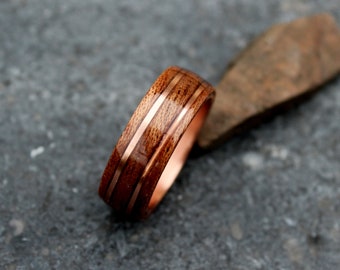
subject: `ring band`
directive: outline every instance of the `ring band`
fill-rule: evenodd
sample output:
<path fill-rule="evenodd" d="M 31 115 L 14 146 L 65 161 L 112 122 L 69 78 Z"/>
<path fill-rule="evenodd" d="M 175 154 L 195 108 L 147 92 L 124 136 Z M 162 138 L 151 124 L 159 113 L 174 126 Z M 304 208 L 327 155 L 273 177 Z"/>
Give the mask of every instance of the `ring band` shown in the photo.
<path fill-rule="evenodd" d="M 194 73 L 178 67 L 169 67 L 157 79 L 146 94 L 135 111 L 118 141 L 114 149 L 103 174 L 99 188 L 99 195 L 104 201 L 115 209 L 117 213 L 131 219 L 144 219 L 154 210 L 174 181 L 182 168 L 200 130 L 212 104 L 215 94 L 214 88 Z"/>

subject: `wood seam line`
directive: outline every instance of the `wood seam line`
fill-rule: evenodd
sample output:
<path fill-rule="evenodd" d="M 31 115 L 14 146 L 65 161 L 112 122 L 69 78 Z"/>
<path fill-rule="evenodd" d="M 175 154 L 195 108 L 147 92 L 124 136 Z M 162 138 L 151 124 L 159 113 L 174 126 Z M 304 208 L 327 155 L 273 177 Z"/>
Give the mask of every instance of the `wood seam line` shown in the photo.
<path fill-rule="evenodd" d="M 136 201 L 145 178 L 150 169 L 153 165 L 155 161 L 158 157 L 161 150 L 162 150 L 162 146 L 166 141 L 170 139 L 178 127 L 180 123 L 180 122 L 185 116 L 191 107 L 197 99 L 202 93 L 206 87 L 201 83 L 200 84 L 196 89 L 193 94 L 187 102 L 184 107 L 173 122 L 168 130 L 169 131 L 166 131 L 164 136 L 159 146 L 150 159 L 147 164 L 144 170 L 143 174 L 140 178 L 134 191 L 129 201 L 126 212 L 127 214 L 131 213 L 131 212 Z M 184 131 L 182 135 L 186 132 Z"/>
<path fill-rule="evenodd" d="M 111 180 L 105 196 L 107 201 L 111 201 L 111 196 L 126 163 L 128 159 L 138 143 L 143 134 L 147 128 L 150 122 L 157 113 L 163 103 L 171 92 L 171 91 L 178 83 L 184 75 L 180 72 L 175 75 L 175 76 L 163 92 L 159 96 L 150 109 L 142 121 L 129 143 L 122 156 Z"/>
<path fill-rule="evenodd" d="M 167 86 L 162 87 L 164 88 L 160 93 L 156 93 L 159 95 L 167 88 L 170 83 L 177 75 L 181 73 L 181 70 L 177 70 L 171 77 L 169 80 L 169 83 L 165 85 Z M 106 193 L 109 186 L 113 177 L 115 170 L 116 172 L 116 166 L 114 170 L 113 169 L 113 174 L 108 182 L 106 184 L 104 189 L 103 187 L 104 192 L 103 199 L 106 200 Z M 144 115 L 141 119 L 139 123 L 136 128 L 137 130 L 141 124 L 141 123 L 148 111 L 146 111 Z M 123 152 L 124 153 L 128 146 L 128 143 L 127 143 L 123 146 L 122 147 L 121 152 Z M 153 85 L 152 84 L 149 90 L 149 91 L 155 86 Z M 114 149 L 115 152 L 117 148 L 117 144 Z M 120 138 L 117 143 L 118 145 Z M 157 99 L 159 97 L 156 97 L 156 101 Z M 141 99 L 141 101 L 140 103 L 143 101 Z M 123 133 L 121 134 L 124 134 L 124 130 Z M 157 81 L 156 79 L 155 83 Z M 131 120 L 131 119 L 129 120 L 130 122 Z M 178 67 L 173 67 L 176 68 Z M 137 107 L 138 109 L 138 107 L 140 104 Z M 126 129 L 127 125 L 125 128 Z M 112 153 L 111 156 L 112 158 Z M 130 117 L 132 118 L 132 116 Z M 152 105 L 151 106 L 152 108 Z"/>

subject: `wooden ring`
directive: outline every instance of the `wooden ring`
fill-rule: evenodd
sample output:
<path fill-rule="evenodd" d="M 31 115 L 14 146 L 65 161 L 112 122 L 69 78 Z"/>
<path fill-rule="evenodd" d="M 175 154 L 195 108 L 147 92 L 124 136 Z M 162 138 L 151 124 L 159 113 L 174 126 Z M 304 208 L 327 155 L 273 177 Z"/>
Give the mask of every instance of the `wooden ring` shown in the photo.
<path fill-rule="evenodd" d="M 215 94 L 214 88 L 194 73 L 177 67 L 169 67 L 157 79 L 141 101 L 122 134 L 115 147 L 104 171 L 99 188 L 99 194 L 102 199 L 124 217 L 135 219 L 144 219 L 151 213 L 161 200 L 176 178 L 185 162 L 212 104 Z"/>

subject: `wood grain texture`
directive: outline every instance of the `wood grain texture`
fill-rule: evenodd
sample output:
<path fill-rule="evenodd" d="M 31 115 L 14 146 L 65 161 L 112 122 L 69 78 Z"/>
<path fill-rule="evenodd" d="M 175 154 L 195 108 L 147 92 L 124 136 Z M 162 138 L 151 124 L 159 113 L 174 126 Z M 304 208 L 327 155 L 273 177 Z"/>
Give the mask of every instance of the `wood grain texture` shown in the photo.
<path fill-rule="evenodd" d="M 135 219 L 139 219 L 147 217 L 153 209 L 149 205 L 151 197 L 162 174 L 177 145 L 190 124 L 202 107 L 207 103 L 211 104 L 214 94 L 214 88 L 193 73 L 177 67 L 170 67 L 160 75 L 140 103 L 114 149 L 103 174 L 99 190 L 99 195 L 120 214 Z"/>
<path fill-rule="evenodd" d="M 212 148 L 224 142 L 235 134 L 247 130 L 275 113 L 279 109 L 312 92 L 319 86 L 340 73 L 340 32 L 333 17 L 327 14 L 319 14 L 309 17 L 299 19 L 295 21 L 274 26 L 258 38 L 232 62 L 216 89 L 217 94 L 215 102 L 198 139 L 199 145 L 204 148 Z"/>

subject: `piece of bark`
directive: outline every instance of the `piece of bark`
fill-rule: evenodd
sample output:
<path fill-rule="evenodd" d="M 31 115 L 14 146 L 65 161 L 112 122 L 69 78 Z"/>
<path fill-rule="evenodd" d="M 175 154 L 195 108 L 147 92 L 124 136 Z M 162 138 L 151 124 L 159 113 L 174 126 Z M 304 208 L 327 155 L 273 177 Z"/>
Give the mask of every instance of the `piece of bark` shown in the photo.
<path fill-rule="evenodd" d="M 313 91 L 319 86 L 340 73 L 340 32 L 333 17 L 328 14 L 320 14 L 296 20 L 292 22 L 276 25 L 260 36 L 241 53 L 230 65 L 220 83 L 216 88 L 217 92 L 216 100 L 199 137 L 198 143 L 201 148 L 212 148 L 224 142 L 234 134 L 248 129 L 259 123 L 272 114 L 279 108 L 305 96 Z"/>

